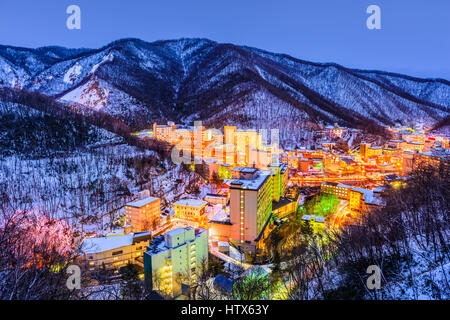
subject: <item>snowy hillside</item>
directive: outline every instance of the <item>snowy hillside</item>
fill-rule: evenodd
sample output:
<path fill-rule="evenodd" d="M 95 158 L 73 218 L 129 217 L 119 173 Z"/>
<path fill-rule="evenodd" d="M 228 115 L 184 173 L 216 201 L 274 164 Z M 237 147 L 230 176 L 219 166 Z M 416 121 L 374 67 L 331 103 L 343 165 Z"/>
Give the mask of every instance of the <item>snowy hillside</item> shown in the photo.
<path fill-rule="evenodd" d="M 314 63 L 253 48 L 218 43 L 204 39 L 184 39 L 149 43 L 135 39 L 123 39 L 111 43 L 99 49 L 68 49 L 56 47 L 29 49 L 0 46 L 0 87 L 6 87 L 30 90 L 54 97 L 62 101 L 75 102 L 97 111 L 105 112 L 136 128 L 143 128 L 153 121 L 168 120 L 189 121 L 200 119 L 223 123 L 231 110 L 247 117 L 254 117 L 252 125 L 261 126 L 261 119 L 269 127 L 280 126 L 280 117 L 285 117 L 282 122 L 293 127 L 299 121 L 309 121 L 313 123 L 337 123 L 355 127 L 363 127 L 369 118 L 380 124 L 392 124 L 397 121 L 408 125 L 412 116 L 426 124 L 432 125 L 449 115 L 450 103 L 450 82 L 442 79 L 421 79 L 379 71 L 368 71 L 349 69 L 339 65 Z M 237 117 L 237 123 L 248 124 L 248 120 Z"/>

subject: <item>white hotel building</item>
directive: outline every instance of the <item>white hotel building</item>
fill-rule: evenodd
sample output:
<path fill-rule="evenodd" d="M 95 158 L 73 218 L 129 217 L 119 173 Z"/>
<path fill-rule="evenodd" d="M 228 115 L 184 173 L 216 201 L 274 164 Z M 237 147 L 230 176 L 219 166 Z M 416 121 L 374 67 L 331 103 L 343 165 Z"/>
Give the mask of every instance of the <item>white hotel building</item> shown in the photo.
<path fill-rule="evenodd" d="M 208 259 L 208 230 L 204 229 L 187 227 L 189 228 L 177 228 L 166 233 L 151 240 L 146 252 L 144 254 L 144 267 L 145 283 L 148 290 L 155 290 L 170 296 L 175 297 L 181 294 L 181 284 L 189 284 L 189 282 L 195 281 L 198 270 L 202 263 Z"/>

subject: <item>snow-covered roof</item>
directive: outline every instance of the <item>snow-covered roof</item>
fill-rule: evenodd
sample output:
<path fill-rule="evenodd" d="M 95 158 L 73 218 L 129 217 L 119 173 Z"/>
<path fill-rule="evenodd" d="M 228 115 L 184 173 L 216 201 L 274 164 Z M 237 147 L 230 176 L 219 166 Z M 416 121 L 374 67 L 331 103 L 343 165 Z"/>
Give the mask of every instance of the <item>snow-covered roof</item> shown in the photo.
<path fill-rule="evenodd" d="M 173 237 L 179 234 L 183 233 L 187 230 L 189 229 L 187 228 L 188 229 L 185 228 L 178 228 L 171 230 L 165 233 L 168 235 L 172 237 Z"/>
<path fill-rule="evenodd" d="M 220 210 L 214 215 L 210 221 L 210 223 L 229 224 L 230 224 L 230 219 L 228 213 L 224 210 Z"/>
<path fill-rule="evenodd" d="M 238 186 L 243 189 L 255 190 L 259 190 L 259 189 L 270 176 L 271 176 L 272 172 L 271 170 L 266 170 L 268 171 L 260 171 L 258 175 L 253 179 L 232 179 L 231 182 L 230 186 L 233 188 Z"/>
<path fill-rule="evenodd" d="M 139 208 L 157 200 L 159 200 L 159 198 L 153 197 L 148 197 L 146 198 L 132 202 L 127 203 L 126 206 L 138 207 Z"/>
<path fill-rule="evenodd" d="M 201 207 L 207 204 L 207 202 L 199 199 L 180 199 L 174 203 L 174 205 L 178 205 L 194 207 Z"/>
<path fill-rule="evenodd" d="M 138 242 L 150 239 L 151 232 L 140 232 L 136 233 L 132 233 L 124 235 L 104 237 L 86 238 L 82 241 L 81 250 L 86 254 L 92 254 L 112 250 L 131 245 L 135 242 L 134 241 Z"/>
<path fill-rule="evenodd" d="M 107 237 L 85 238 L 82 243 L 82 249 L 84 253 L 88 254 L 92 254 L 102 252 L 119 248 L 127 246 L 133 244 L 133 234 L 127 234 L 127 235 Z"/>
<path fill-rule="evenodd" d="M 315 222 L 324 223 L 325 219 L 326 218 L 318 216 L 312 215 L 303 215 L 302 218 L 302 220 L 307 221 L 311 221 L 312 217 Z"/>

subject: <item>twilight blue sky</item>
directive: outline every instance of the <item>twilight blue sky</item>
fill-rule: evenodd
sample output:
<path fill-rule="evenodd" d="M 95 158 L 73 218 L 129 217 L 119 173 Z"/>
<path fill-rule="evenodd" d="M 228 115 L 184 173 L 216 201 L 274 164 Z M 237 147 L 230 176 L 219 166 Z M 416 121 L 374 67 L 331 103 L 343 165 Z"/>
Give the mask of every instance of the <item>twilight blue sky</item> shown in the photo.
<path fill-rule="evenodd" d="M 415 76 L 450 79 L 450 0 L 257 0 L 108 0 L 0 0 L 0 44 L 28 47 L 35 47 L 51 45 L 96 48 L 120 38 L 134 37 L 149 41 L 187 37 L 204 37 L 212 40 L 256 47 L 270 51 L 288 54 L 298 58 L 318 62 L 335 62 L 348 67 L 367 69 L 376 69 L 407 74 Z M 82 12 L 82 30 L 68 30 L 66 26 L 66 8 L 73 3 L 79 5 Z M 368 30 L 366 26 L 366 8 L 372 4 L 380 5 L 382 30 Z"/>

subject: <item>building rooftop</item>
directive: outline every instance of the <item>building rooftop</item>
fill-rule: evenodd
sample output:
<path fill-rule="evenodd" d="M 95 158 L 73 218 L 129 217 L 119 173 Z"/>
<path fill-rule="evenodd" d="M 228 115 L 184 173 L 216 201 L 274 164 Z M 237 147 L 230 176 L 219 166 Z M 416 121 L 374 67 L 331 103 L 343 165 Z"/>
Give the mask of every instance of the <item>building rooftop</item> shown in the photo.
<path fill-rule="evenodd" d="M 271 177 L 272 171 L 270 170 L 266 170 L 268 171 L 260 171 L 258 175 L 253 179 L 231 179 L 230 182 L 230 188 L 239 188 L 251 190 L 259 190 L 266 181 L 267 179 Z"/>
<path fill-rule="evenodd" d="M 384 176 L 385 180 L 389 182 L 393 182 L 398 180 L 402 180 L 401 179 L 398 175 L 394 174 L 390 174 L 392 175 L 388 175 Z"/>
<path fill-rule="evenodd" d="M 180 199 L 174 203 L 174 205 L 178 205 L 194 207 L 201 207 L 207 204 L 207 202 L 199 199 Z"/>
<path fill-rule="evenodd" d="M 346 188 L 352 188 L 352 186 L 340 183 L 326 181 L 321 184 L 325 185 L 329 185 L 337 187 Z"/>
<path fill-rule="evenodd" d="M 237 167 L 232 170 L 233 171 L 245 173 L 254 173 L 259 170 L 255 168 L 243 167 Z"/>
<path fill-rule="evenodd" d="M 311 221 L 311 217 L 312 219 L 313 217 L 315 222 L 324 223 L 325 219 L 324 217 L 312 215 L 303 215 L 302 218 L 302 220 L 307 221 Z"/>
<path fill-rule="evenodd" d="M 231 225 L 229 214 L 224 210 L 220 210 L 215 214 L 209 222 L 212 223 L 220 224 L 224 224 Z"/>
<path fill-rule="evenodd" d="M 139 200 L 127 203 L 126 206 L 136 207 L 139 208 L 157 200 L 159 200 L 159 198 L 153 197 L 149 197 Z"/>
<path fill-rule="evenodd" d="M 171 230 L 165 233 L 168 235 L 172 237 L 176 236 L 176 235 L 184 233 L 185 231 L 189 229 L 190 228 L 184 229 L 186 228 L 178 228 Z"/>
<path fill-rule="evenodd" d="M 148 240 L 150 239 L 151 233 L 149 232 L 141 232 L 139 233 L 133 233 L 125 235 L 117 236 L 106 237 L 86 238 L 83 240 L 81 248 L 85 254 L 92 254 L 112 250 L 131 245 L 137 242 Z"/>
<path fill-rule="evenodd" d="M 155 255 L 168 250 L 171 249 L 166 243 L 165 239 L 165 235 L 168 235 L 173 238 L 173 237 L 177 235 L 185 232 L 192 229 L 193 228 L 190 227 L 186 228 L 177 228 L 173 230 L 169 231 L 162 235 L 153 238 L 149 243 L 146 253 L 151 255 Z M 195 231 L 195 238 L 207 231 L 206 229 L 196 228 Z"/>

